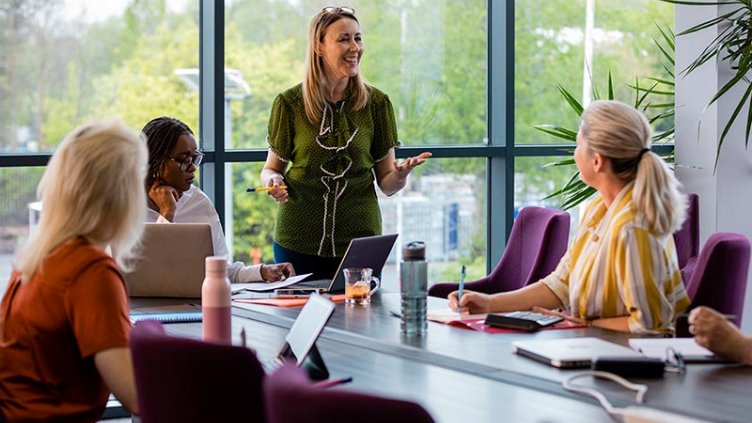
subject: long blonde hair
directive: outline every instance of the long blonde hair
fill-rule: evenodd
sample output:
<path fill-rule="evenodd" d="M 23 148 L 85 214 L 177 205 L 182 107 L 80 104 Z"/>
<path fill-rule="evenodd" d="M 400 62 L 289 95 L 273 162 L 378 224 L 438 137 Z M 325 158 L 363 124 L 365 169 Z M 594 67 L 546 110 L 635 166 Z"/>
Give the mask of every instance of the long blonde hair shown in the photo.
<path fill-rule="evenodd" d="M 126 261 L 133 256 L 133 251 L 140 238 L 146 213 L 146 195 L 143 186 L 147 163 L 147 150 L 138 133 L 128 128 L 121 121 L 113 120 L 79 127 L 66 137 L 52 157 L 38 186 L 37 195 L 42 200 L 43 208 L 38 226 L 16 257 L 15 267 L 22 275 L 22 280 L 27 283 L 39 269 L 46 257 L 59 245 L 72 237 L 81 236 L 96 244 L 111 244 L 116 263 L 124 270 L 130 270 Z"/>
<path fill-rule="evenodd" d="M 634 108 L 618 101 L 600 100 L 592 103 L 582 114 L 582 123 L 580 129 L 591 151 L 602 155 L 610 160 L 614 174 L 620 179 L 627 182 L 634 181 L 632 202 L 637 211 L 643 214 L 654 231 L 660 235 L 670 234 L 679 229 L 685 218 L 687 199 L 680 191 L 680 184 L 667 164 L 661 157 L 650 151 L 651 129 L 649 122 L 643 114 Z"/>
<path fill-rule="evenodd" d="M 310 22 L 302 88 L 302 94 L 306 116 L 311 123 L 316 123 L 321 120 L 327 100 L 326 94 L 328 82 L 325 76 L 323 58 L 317 52 L 319 44 L 323 42 L 327 29 L 334 23 L 343 18 L 351 19 L 358 22 L 354 14 L 337 9 L 337 11 L 331 11 L 321 10 Z M 367 104 L 369 92 L 360 72 L 355 76 L 350 78 L 348 82 L 352 104 L 351 110 L 355 111 L 360 110 Z"/>

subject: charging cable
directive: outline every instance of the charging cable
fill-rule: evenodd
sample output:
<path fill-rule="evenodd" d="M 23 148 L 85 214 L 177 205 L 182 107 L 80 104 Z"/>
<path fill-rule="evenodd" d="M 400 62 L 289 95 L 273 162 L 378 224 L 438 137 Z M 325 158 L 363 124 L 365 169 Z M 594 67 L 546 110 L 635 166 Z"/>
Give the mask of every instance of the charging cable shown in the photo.
<path fill-rule="evenodd" d="M 698 423 L 703 421 L 682 415 L 647 407 L 639 406 L 630 406 L 623 408 L 616 408 L 611 403 L 601 392 L 594 388 L 573 384 L 573 381 L 580 378 L 591 376 L 597 378 L 604 378 L 615 382 L 628 389 L 636 392 L 636 396 L 635 401 L 639 404 L 643 403 L 648 387 L 642 384 L 635 384 L 615 374 L 602 371 L 594 371 L 583 371 L 573 375 L 563 380 L 562 384 L 564 388 L 569 391 L 581 393 L 595 398 L 609 415 L 621 417 L 625 422 L 646 423 L 668 422 L 677 423 Z"/>
<path fill-rule="evenodd" d="M 615 382 L 628 389 L 636 392 L 636 403 L 643 403 L 645 395 L 648 389 L 647 385 L 638 384 L 634 384 L 623 378 L 615 374 L 601 371 L 583 371 L 569 377 L 562 382 L 564 389 L 574 392 L 582 393 L 594 397 L 606 411 L 611 415 L 621 415 L 622 409 L 615 408 L 605 396 L 599 391 L 590 387 L 574 385 L 572 382 L 577 379 L 589 376 L 608 379 Z"/>

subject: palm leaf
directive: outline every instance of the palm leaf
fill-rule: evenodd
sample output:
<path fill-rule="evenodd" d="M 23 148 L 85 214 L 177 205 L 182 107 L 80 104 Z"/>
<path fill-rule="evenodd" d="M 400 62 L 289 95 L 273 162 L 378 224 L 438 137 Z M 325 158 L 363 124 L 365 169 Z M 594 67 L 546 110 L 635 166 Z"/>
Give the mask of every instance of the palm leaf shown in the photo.
<path fill-rule="evenodd" d="M 562 94 L 569 105 L 574 111 L 578 117 L 581 116 L 584 110 L 583 106 L 576 99 L 572 94 L 567 91 L 564 87 L 557 83 L 557 87 L 558 91 Z"/>
<path fill-rule="evenodd" d="M 747 100 L 752 92 L 752 85 L 749 85 L 745 91 L 744 95 L 735 108 L 732 114 L 728 120 L 725 126 L 717 145 L 716 160 L 715 159 L 714 171 L 717 170 L 718 160 L 720 155 L 720 151 L 724 140 L 732 126 L 737 116 L 745 105 Z M 747 126 L 747 138 L 745 144 L 745 148 L 748 144 L 749 128 L 751 124 L 748 119 Z M 748 118 L 749 120 L 749 113 Z"/>
<path fill-rule="evenodd" d="M 577 133 L 571 130 L 551 125 L 535 125 L 534 128 L 545 133 L 552 135 L 558 138 L 564 139 L 570 141 L 575 141 Z"/>

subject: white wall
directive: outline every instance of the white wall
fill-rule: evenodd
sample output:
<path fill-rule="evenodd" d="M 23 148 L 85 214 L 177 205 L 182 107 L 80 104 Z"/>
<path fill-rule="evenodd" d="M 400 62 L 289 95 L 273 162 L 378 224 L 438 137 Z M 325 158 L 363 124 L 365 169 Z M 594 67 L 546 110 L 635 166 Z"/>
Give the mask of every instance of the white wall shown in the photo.
<path fill-rule="evenodd" d="M 687 192 L 697 192 L 700 197 L 700 224 L 702 245 L 713 232 L 739 232 L 752 239 L 752 150 L 745 148 L 745 123 L 735 124 L 725 139 L 716 172 L 714 166 L 718 141 L 728 119 L 746 87 L 740 87 L 729 93 L 705 111 L 706 106 L 713 96 L 734 75 L 726 62 L 709 61 L 686 77 L 680 74 L 694 58 L 698 56 L 717 34 L 717 30 L 710 29 L 698 34 L 678 36 L 676 46 L 676 147 L 677 175 Z M 676 34 L 690 27 L 713 18 L 723 9 L 716 6 L 682 6 L 676 5 Z M 752 288 L 748 284 L 742 328 L 745 333 L 752 333 Z M 742 122 L 746 121 L 746 108 L 739 114 Z"/>

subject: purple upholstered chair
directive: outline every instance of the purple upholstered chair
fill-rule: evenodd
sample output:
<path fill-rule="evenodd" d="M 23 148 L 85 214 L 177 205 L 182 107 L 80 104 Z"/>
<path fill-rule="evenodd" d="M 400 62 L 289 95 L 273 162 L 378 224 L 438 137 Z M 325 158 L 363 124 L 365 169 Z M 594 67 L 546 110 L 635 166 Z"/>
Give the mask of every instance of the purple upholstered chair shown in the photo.
<path fill-rule="evenodd" d="M 133 359 L 141 420 L 145 423 L 156 422 L 227 422 L 232 421 L 265 422 L 262 393 L 263 369 L 252 351 L 247 348 L 214 344 L 197 340 L 166 335 L 160 322 L 154 321 L 141 321 L 133 328 L 130 343 Z"/>
<path fill-rule="evenodd" d="M 684 283 L 687 287 L 697 263 L 700 242 L 699 217 L 699 195 L 692 193 L 687 194 L 688 202 L 687 216 L 681 228 L 673 234 L 677 252 L 679 265 Z"/>
<path fill-rule="evenodd" d="M 742 234 L 718 232 L 710 236 L 701 250 L 697 263 L 687 288 L 691 303 L 691 307 L 706 306 L 714 308 L 721 313 L 735 315 L 736 319 L 731 319 L 738 327 L 741 323 L 750 259 L 750 241 Z"/>
<path fill-rule="evenodd" d="M 524 207 L 514 221 L 508 243 L 500 260 L 489 276 L 465 284 L 465 289 L 486 293 L 506 292 L 521 288 L 546 276 L 552 272 L 566 251 L 569 237 L 570 217 L 568 213 L 559 210 L 537 207 Z M 430 287 L 428 292 L 431 296 L 447 298 L 448 294 L 457 289 L 457 283 L 439 283 Z"/>
<path fill-rule="evenodd" d="M 402 422 L 421 423 L 430 423 L 434 421 L 426 410 L 417 404 L 406 401 L 382 398 L 374 396 L 335 389 L 322 389 L 312 386 L 305 372 L 288 362 L 264 380 L 264 397 L 269 423 L 349 423 L 355 421 L 362 423 Z"/>

